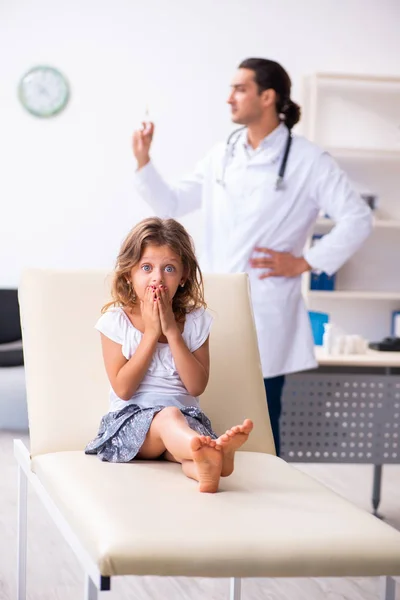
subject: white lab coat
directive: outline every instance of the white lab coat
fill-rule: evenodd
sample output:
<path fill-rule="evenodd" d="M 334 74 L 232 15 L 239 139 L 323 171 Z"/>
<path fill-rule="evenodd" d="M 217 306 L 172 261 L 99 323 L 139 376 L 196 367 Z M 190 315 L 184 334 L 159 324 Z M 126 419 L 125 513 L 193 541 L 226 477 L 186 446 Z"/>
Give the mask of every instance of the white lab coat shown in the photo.
<path fill-rule="evenodd" d="M 371 231 L 372 223 L 371 211 L 350 185 L 346 175 L 329 155 L 303 137 L 294 136 L 287 164 L 283 190 L 275 191 L 275 184 L 287 136 L 287 128 L 281 123 L 262 143 L 258 151 L 248 152 L 246 131 L 241 134 L 233 153 L 227 153 L 225 144 L 217 145 L 197 167 L 194 173 L 174 186 L 168 185 L 161 177 L 151 162 L 136 173 L 135 181 L 138 192 L 152 207 L 158 216 L 178 218 L 201 207 L 202 218 L 203 252 L 200 261 L 203 272 L 247 272 L 250 279 L 253 307 L 264 378 L 315 368 L 314 346 L 309 318 L 301 293 L 301 276 L 293 278 L 273 277 L 260 280 L 259 276 L 264 270 L 250 268 L 249 260 L 256 245 L 302 256 L 308 234 L 321 209 L 336 222 L 335 227 L 317 244 L 303 254 L 312 268 L 333 275 L 361 245 Z M 220 183 L 225 163 L 225 187 Z"/>

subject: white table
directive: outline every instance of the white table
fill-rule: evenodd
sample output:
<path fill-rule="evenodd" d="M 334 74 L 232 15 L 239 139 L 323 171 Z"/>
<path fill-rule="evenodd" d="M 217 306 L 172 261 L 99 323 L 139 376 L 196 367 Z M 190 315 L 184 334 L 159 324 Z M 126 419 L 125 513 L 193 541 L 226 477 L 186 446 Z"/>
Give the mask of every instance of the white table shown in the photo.
<path fill-rule="evenodd" d="M 320 366 L 350 366 L 371 367 L 400 368 L 400 352 L 386 352 L 371 350 L 369 349 L 366 354 L 338 355 L 326 355 L 322 347 L 316 345 L 315 350 L 315 355 Z"/>

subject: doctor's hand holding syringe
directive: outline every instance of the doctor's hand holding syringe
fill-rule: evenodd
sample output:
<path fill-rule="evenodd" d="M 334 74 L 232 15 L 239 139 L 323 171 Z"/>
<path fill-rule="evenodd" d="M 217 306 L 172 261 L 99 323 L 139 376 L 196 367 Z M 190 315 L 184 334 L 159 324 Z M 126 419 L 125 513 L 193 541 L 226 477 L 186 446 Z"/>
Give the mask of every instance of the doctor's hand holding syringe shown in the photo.
<path fill-rule="evenodd" d="M 133 135 L 133 152 L 136 159 L 137 160 L 138 170 L 142 168 L 150 162 L 150 149 L 154 132 L 154 124 L 151 122 L 143 122 L 141 129 L 135 131 Z"/>

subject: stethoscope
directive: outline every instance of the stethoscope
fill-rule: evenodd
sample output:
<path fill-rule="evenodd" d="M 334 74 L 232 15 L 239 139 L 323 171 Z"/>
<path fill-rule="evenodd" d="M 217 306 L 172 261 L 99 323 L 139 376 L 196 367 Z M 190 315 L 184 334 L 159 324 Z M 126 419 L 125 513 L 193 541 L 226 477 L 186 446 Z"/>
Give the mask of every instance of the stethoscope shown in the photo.
<path fill-rule="evenodd" d="M 238 128 L 232 132 L 227 139 L 225 153 L 223 161 L 222 172 L 221 177 L 216 179 L 216 182 L 224 188 L 226 184 L 225 179 L 226 171 L 229 160 L 233 158 L 236 145 L 241 136 L 241 132 L 246 128 L 246 126 Z M 292 141 L 292 133 L 290 129 L 288 129 L 288 133 L 285 145 L 283 157 L 279 169 L 275 185 L 275 190 L 283 190 L 283 182 Z"/>

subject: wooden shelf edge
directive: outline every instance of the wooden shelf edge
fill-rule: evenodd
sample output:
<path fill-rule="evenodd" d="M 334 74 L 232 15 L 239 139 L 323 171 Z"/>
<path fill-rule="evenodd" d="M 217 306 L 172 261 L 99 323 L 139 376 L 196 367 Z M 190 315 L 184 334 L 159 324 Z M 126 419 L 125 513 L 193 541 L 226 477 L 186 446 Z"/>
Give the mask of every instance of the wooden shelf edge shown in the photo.
<path fill-rule="evenodd" d="M 377 218 L 379 219 L 374 219 L 373 224 L 373 228 L 387 228 L 400 229 L 400 220 L 388 219 L 381 219 Z M 332 219 L 326 218 L 319 218 L 316 222 L 316 226 L 326 226 L 326 227 L 330 226 L 334 227 L 335 223 Z"/>
<path fill-rule="evenodd" d="M 316 290 L 307 290 L 306 295 L 311 298 L 320 299 L 325 299 L 338 300 L 342 299 L 351 300 L 361 299 L 368 300 L 380 300 L 393 301 L 400 300 L 400 292 L 383 292 L 361 291 L 352 291 L 336 290 L 332 291 Z"/>

